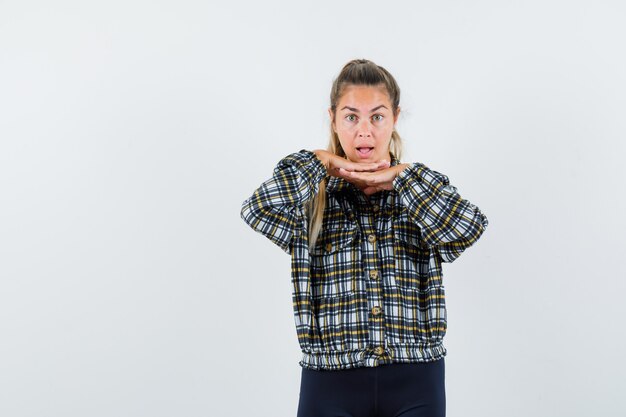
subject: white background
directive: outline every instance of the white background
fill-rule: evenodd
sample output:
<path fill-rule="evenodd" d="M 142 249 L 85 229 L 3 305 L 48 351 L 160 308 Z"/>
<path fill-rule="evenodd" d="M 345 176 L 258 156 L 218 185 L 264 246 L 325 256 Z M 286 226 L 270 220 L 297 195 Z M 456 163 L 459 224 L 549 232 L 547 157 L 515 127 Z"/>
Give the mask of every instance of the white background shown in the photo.
<path fill-rule="evenodd" d="M 279 159 L 301 149 L 324 149 L 328 140 L 328 99 L 332 81 L 347 60 L 368 58 L 392 72 L 402 90 L 399 131 L 405 142 L 403 161 L 419 161 L 447 175 L 463 196 L 480 207 L 490 220 L 489 228 L 477 243 L 444 270 L 448 309 L 446 376 L 448 416 L 625 416 L 623 393 L 626 380 L 624 316 L 625 191 L 626 87 L 626 7 L 621 1 L 594 1 L 280 2 L 126 1 L 0 1 L 0 416 L 295 416 L 300 383 L 299 350 L 291 308 L 290 257 L 240 220 L 240 205 L 271 173 Z"/>

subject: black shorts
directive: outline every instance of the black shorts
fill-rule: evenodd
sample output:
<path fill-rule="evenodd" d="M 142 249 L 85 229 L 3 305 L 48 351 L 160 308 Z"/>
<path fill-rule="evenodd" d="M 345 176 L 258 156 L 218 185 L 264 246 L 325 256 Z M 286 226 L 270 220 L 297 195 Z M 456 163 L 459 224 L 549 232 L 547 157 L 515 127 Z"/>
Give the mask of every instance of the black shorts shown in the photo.
<path fill-rule="evenodd" d="M 363 367 L 338 370 L 315 370 L 302 368 L 299 402 L 297 417 L 445 417 L 445 369 L 444 358 L 429 362 L 384 364 L 374 367 Z"/>

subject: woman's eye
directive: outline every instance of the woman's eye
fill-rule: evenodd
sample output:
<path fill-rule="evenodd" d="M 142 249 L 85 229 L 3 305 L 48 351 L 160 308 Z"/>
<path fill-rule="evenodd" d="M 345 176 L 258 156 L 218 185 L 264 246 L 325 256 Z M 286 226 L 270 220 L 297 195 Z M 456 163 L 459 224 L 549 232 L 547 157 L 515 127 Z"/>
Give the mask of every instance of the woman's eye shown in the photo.
<path fill-rule="evenodd" d="M 378 119 L 379 121 L 383 119 L 383 116 L 379 114 L 377 115 L 372 116 L 375 118 L 377 117 L 381 117 Z"/>
<path fill-rule="evenodd" d="M 355 117 L 355 115 L 353 114 L 349 115 L 347 115 L 346 117 L 349 121 L 353 121 L 355 120 L 350 118 L 352 117 Z"/>

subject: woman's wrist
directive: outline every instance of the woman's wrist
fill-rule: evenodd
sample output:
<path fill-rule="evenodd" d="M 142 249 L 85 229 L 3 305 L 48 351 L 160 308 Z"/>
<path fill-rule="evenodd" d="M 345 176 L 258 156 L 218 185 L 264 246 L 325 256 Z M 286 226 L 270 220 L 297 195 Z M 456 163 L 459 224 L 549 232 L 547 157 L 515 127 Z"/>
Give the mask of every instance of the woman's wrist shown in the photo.
<path fill-rule="evenodd" d="M 403 171 L 411 165 L 410 163 L 401 163 L 403 164 L 399 164 L 395 167 L 397 167 L 396 172 L 396 177 Z"/>
<path fill-rule="evenodd" d="M 318 159 L 320 160 L 326 169 L 327 171 L 329 168 L 329 162 L 327 156 L 323 153 L 327 152 L 327 151 L 316 149 L 318 150 L 313 150 L 313 151 Z"/>

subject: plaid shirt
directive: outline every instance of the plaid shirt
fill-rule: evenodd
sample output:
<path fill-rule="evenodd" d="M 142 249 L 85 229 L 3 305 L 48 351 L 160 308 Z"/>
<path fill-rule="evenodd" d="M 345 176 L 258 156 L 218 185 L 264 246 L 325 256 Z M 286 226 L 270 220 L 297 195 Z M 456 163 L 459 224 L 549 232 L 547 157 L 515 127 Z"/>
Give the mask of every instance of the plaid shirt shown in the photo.
<path fill-rule="evenodd" d="M 383 190 L 369 197 L 348 181 L 327 174 L 325 167 L 312 151 L 303 149 L 281 159 L 268 179 L 241 205 L 241 217 L 250 227 L 268 238 L 291 256 L 291 276 L 295 324 L 302 355 L 299 365 L 310 369 L 329 370 L 381 365 L 396 362 L 424 362 L 440 359 L 447 353 L 442 341 L 447 330 L 444 286 L 442 280 L 442 262 L 452 262 L 481 236 L 489 222 L 478 207 L 463 199 L 446 176 L 418 162 L 412 163 L 393 180 L 393 190 Z M 327 203 L 323 218 L 323 225 L 314 248 L 308 249 L 308 219 L 303 205 L 318 192 L 320 182 L 327 176 Z M 391 166 L 401 162 L 392 154 Z"/>

